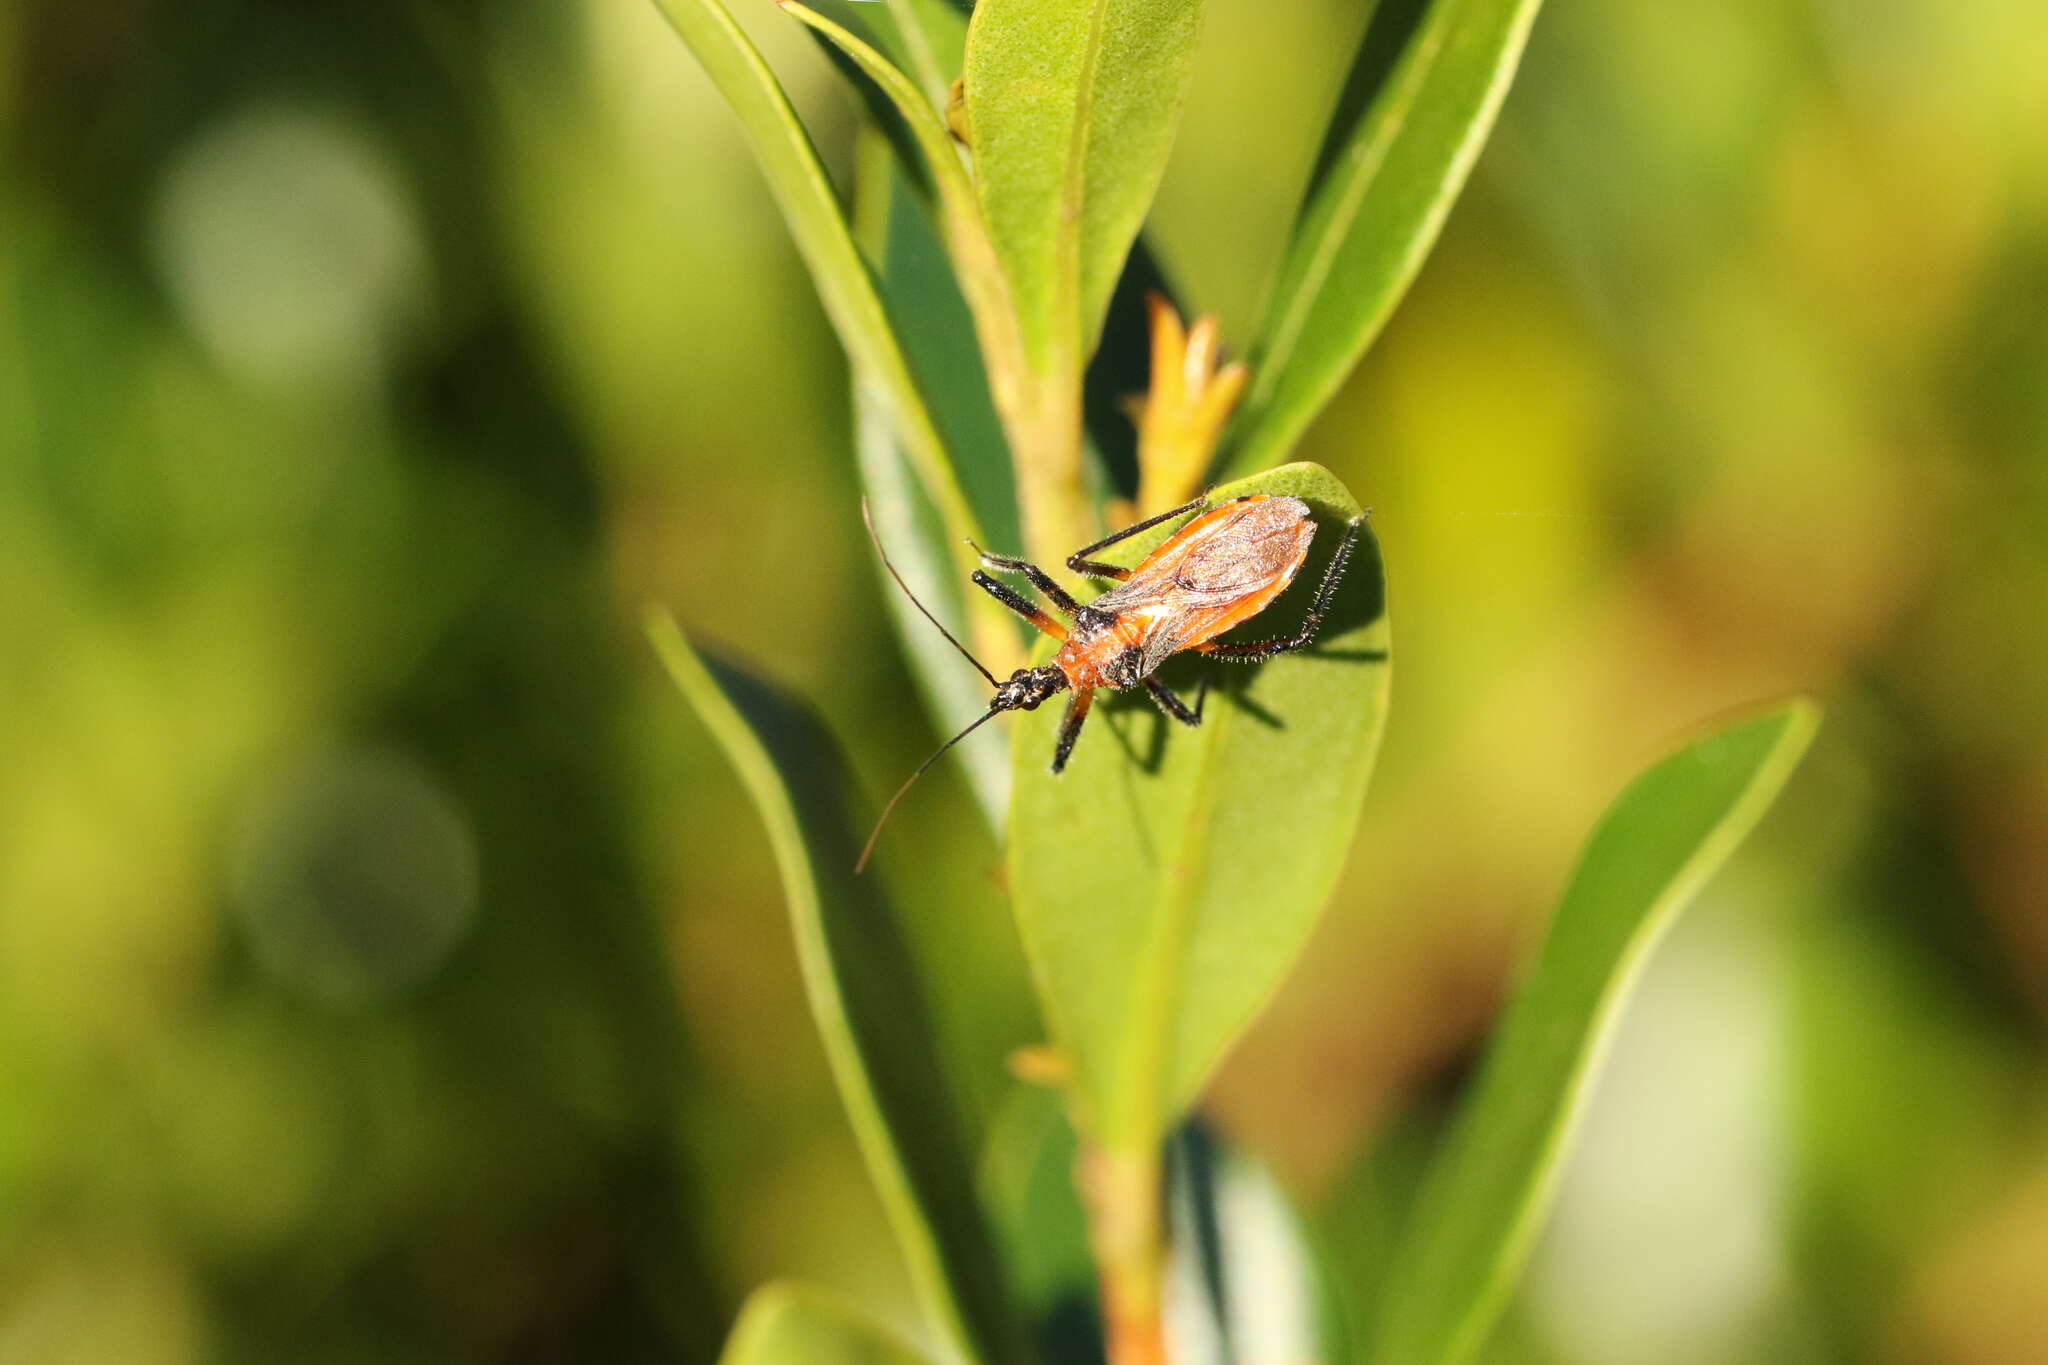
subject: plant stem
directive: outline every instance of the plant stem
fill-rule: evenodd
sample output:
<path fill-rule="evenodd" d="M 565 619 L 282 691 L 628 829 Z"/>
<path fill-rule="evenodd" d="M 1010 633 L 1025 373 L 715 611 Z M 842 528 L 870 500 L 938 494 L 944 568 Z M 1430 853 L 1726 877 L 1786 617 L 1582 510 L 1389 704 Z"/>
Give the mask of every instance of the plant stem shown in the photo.
<path fill-rule="evenodd" d="M 1061 572 L 1067 555 L 1098 537 L 1098 520 L 1086 487 L 1082 441 L 1082 409 L 1078 375 L 1040 376 L 1029 375 L 1001 414 L 1012 451 L 1017 492 L 1026 543 L 1032 557 L 1052 572 Z"/>
<path fill-rule="evenodd" d="M 1154 1145 L 1119 1151 L 1085 1146 L 1078 1160 L 1077 1179 L 1088 1214 L 1090 1242 L 1100 1280 L 1109 1365 L 1169 1365 L 1163 1318 L 1165 1254 L 1160 1153 Z"/>

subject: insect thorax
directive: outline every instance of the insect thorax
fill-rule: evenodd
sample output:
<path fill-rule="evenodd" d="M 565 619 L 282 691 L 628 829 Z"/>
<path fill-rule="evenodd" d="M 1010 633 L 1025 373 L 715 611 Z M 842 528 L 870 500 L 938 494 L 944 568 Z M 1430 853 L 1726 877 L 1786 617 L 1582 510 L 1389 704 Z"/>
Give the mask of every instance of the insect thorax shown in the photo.
<path fill-rule="evenodd" d="M 1116 689 L 1125 689 L 1136 686 L 1142 681 L 1144 653 L 1142 649 L 1134 646 L 1122 646 L 1107 657 L 1101 666 L 1101 674 L 1106 685 Z"/>
<path fill-rule="evenodd" d="M 1069 637 L 1082 641 L 1095 639 L 1111 629 L 1116 621 L 1115 613 L 1090 605 L 1083 605 L 1073 615 L 1073 628 Z"/>
<path fill-rule="evenodd" d="M 1084 605 L 1074 614 L 1072 630 L 1061 652 L 1061 661 L 1085 680 L 1080 685 L 1125 689 L 1139 685 L 1143 677 L 1143 653 L 1141 633 L 1131 629 L 1134 619 L 1121 613 Z"/>

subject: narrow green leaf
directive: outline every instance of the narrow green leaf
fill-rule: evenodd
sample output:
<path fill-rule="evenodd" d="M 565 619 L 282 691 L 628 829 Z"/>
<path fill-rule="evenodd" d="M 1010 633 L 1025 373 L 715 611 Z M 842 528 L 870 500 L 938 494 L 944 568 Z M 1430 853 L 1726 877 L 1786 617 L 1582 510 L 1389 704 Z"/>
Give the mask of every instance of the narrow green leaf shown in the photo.
<path fill-rule="evenodd" d="M 974 321 L 953 273 L 939 230 L 899 161 L 867 142 L 857 160 L 858 238 L 877 270 L 879 286 L 892 316 L 899 319 L 899 335 L 953 461 L 974 516 L 994 546 L 1016 546 L 1021 533 L 1009 448 L 991 396 L 988 378 L 977 346 Z"/>
<path fill-rule="evenodd" d="M 920 375 L 975 512 L 996 547 L 1017 544 L 1017 516 L 1006 441 L 993 409 L 967 309 L 951 274 L 942 246 L 902 168 L 877 136 L 864 136 L 856 154 L 856 226 L 862 246 L 879 267 L 879 282 L 893 315 L 903 320 L 903 343 Z M 876 530 L 910 589 L 953 634 L 986 650 L 990 634 L 1005 650 L 984 662 L 1002 671 L 1021 655 L 1012 623 L 1005 619 L 978 638 L 970 628 L 970 582 L 957 568 L 957 544 L 914 477 L 900 439 L 874 389 L 856 373 L 853 382 L 856 451 Z M 936 730 L 950 734 L 987 707 L 986 684 L 875 565 L 881 587 Z M 986 726 L 954 749 L 994 831 L 999 834 L 1007 814 L 1011 764 L 1003 735 Z"/>
<path fill-rule="evenodd" d="M 1097 333 L 1113 287 L 1162 176 L 1186 86 L 1199 18 L 1199 0 L 979 0 L 969 25 L 965 56 L 965 100 L 977 192 L 1012 294 L 1030 363 L 1042 375 L 1077 374 Z"/>
<path fill-rule="evenodd" d="M 854 1308 L 816 1290 L 789 1284 L 770 1284 L 754 1292 L 744 1306 L 721 1357 L 721 1365 L 930 1365 L 926 1358 Z"/>
<path fill-rule="evenodd" d="M 1384 1293 L 1374 1354 L 1375 1365 L 1456 1365 L 1478 1354 L 1526 1257 L 1605 1039 L 1649 950 L 1677 913 L 1762 817 L 1804 752 L 1819 722 L 1817 707 L 1800 699 L 1687 745 L 1637 778 L 1607 811 L 1582 854 L 1533 966 L 1519 991 L 1448 1141 L 1430 1170 Z"/>
<path fill-rule="evenodd" d="M 807 0 L 810 8 L 872 46 L 915 85 L 928 108 L 942 115 L 947 105 L 950 83 L 962 71 L 967 15 L 944 0 Z"/>
<path fill-rule="evenodd" d="M 872 379 L 918 473 L 956 538 L 976 535 L 977 528 L 942 441 L 814 147 L 771 70 L 719 0 L 656 0 L 657 6 L 693 52 L 740 121 L 810 273 L 827 314 L 856 369 Z"/>
<path fill-rule="evenodd" d="M 944 110 L 951 83 L 963 70 L 967 23 L 967 15 L 946 0 L 885 0 L 903 37 L 904 60 L 900 63 L 918 82 L 937 110 Z"/>
<path fill-rule="evenodd" d="M 785 11 L 843 52 L 891 103 L 921 154 L 936 194 L 938 219 L 961 291 L 974 317 L 981 351 L 1000 384 L 1014 387 L 1021 379 L 1021 345 L 1007 281 L 949 128 L 901 69 L 854 32 L 796 0 L 776 0 Z"/>
<path fill-rule="evenodd" d="M 1161 716 L 1143 693 L 1102 694 L 1064 776 L 1047 771 L 1062 708 L 1053 704 L 1017 725 L 1009 868 L 1017 915 L 1056 1044 L 1069 1061 L 1090 1135 L 1107 1146 L 1159 1141 L 1287 971 L 1330 892 L 1353 831 L 1384 723 L 1389 667 L 1383 579 L 1376 544 L 1367 529 L 1316 645 L 1250 668 L 1189 655 L 1168 664 L 1162 680 L 1192 700 L 1205 673 L 1211 681 L 1203 727 L 1190 731 Z M 1316 465 L 1296 464 L 1214 491 L 1217 500 L 1252 492 L 1298 495 L 1310 504 L 1320 527 L 1308 562 L 1283 598 L 1235 634 L 1240 639 L 1287 633 L 1296 627 L 1356 502 L 1338 480 Z M 1115 561 L 1132 564 L 1171 532 L 1165 526 L 1116 547 Z"/>
<path fill-rule="evenodd" d="M 977 565 L 966 541 L 987 539 L 919 378 L 809 139 L 770 70 L 718 0 L 657 0 L 658 5 L 692 50 L 740 118 L 848 355 L 868 404 L 879 404 L 924 492 L 942 521 L 955 576 L 964 580 Z M 903 131 L 935 158 L 931 167 L 944 191 L 964 259 L 973 260 L 979 232 L 975 209 L 963 170 L 937 120 L 894 67 L 846 32 L 806 12 L 800 14 L 871 77 L 903 115 Z M 999 606 L 984 600 L 966 609 L 974 627 L 966 638 L 982 648 L 1003 642 L 1008 625 Z M 991 258 L 973 277 L 984 281 L 996 271 Z"/>
<path fill-rule="evenodd" d="M 949 537 L 911 473 L 897 437 L 872 389 L 856 377 L 853 386 L 855 445 L 873 526 L 909 590 L 957 639 L 970 639 L 966 626 L 967 600 L 950 557 Z M 987 708 L 988 685 L 917 610 L 877 564 L 883 598 L 926 709 L 938 734 L 952 734 Z M 960 763 L 993 833 L 1000 834 L 1006 816 L 1010 781 L 1010 754 L 1002 736 L 985 727 L 954 746 L 953 757 Z"/>
<path fill-rule="evenodd" d="M 1018 1358 L 991 1239 L 983 1221 L 909 956 L 875 879 L 851 875 L 860 840 L 841 802 L 842 772 L 836 747 L 808 711 L 739 670 L 693 650 L 671 618 L 650 614 L 648 633 L 670 674 L 732 761 L 768 828 L 783 880 L 807 994 L 843 1103 L 921 1299 L 947 1344 L 970 1361 L 995 1362 Z"/>
<path fill-rule="evenodd" d="M 846 0 L 814 0 L 812 5 L 797 0 L 775 0 L 779 7 L 851 64 L 888 103 L 901 121 L 949 206 L 973 212 L 973 190 L 938 107 L 898 65 L 904 41 L 892 11 Z"/>
<path fill-rule="evenodd" d="M 810 38 L 860 98 L 871 126 L 885 138 L 922 194 L 929 196 L 933 187 L 918 140 L 892 98 L 842 47 L 814 29 Z M 868 0 L 810 0 L 813 9 L 881 54 L 893 66 L 905 71 L 911 54 L 893 8 L 887 10 Z M 855 235 L 865 250 L 869 245 L 859 227 L 859 189 L 855 189 Z M 892 307 L 890 314 L 900 328 L 906 320 Z M 872 266 L 876 260 L 871 248 L 867 253 Z"/>
<path fill-rule="evenodd" d="M 1349 373 L 1416 276 L 1494 123 L 1541 0 L 1430 0 L 1417 22 L 1414 3 L 1386 3 L 1377 11 L 1361 49 L 1351 88 L 1354 96 L 1387 66 L 1388 32 L 1413 28 L 1373 99 L 1346 98 L 1326 141 L 1324 168 L 1308 191 L 1254 347 L 1251 384 L 1237 423 L 1238 440 L 1224 468 L 1241 476 L 1285 457 Z"/>

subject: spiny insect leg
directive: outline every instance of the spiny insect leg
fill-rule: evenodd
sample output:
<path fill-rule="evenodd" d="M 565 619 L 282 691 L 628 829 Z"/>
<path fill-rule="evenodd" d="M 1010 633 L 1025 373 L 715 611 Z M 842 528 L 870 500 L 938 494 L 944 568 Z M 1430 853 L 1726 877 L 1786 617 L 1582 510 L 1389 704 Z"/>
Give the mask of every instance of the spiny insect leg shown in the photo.
<path fill-rule="evenodd" d="M 1073 694 L 1067 706 L 1060 728 L 1050 771 L 1056 775 L 1062 772 L 1074 747 L 1092 704 L 1093 689 L 1082 689 Z"/>
<path fill-rule="evenodd" d="M 972 581 L 1003 605 L 1024 618 L 1046 634 L 1063 642 L 1068 636 L 1064 626 L 1014 590 L 980 571 L 976 571 L 972 576 Z"/>
<path fill-rule="evenodd" d="M 1202 652 L 1216 658 L 1234 662 L 1255 663 L 1304 647 L 1312 641 L 1319 630 L 1324 615 L 1347 565 L 1364 518 L 1360 517 L 1350 521 L 1319 586 L 1299 631 L 1292 637 L 1236 644 L 1209 642 L 1197 647 Z"/>
<path fill-rule="evenodd" d="M 984 567 L 1004 571 L 1019 573 L 1058 610 L 1070 615 L 1078 610 L 1078 604 L 1070 594 L 1037 565 L 1020 558 L 990 553 L 971 540 L 967 543 L 976 550 Z"/>
<path fill-rule="evenodd" d="M 1189 727 L 1199 727 L 1201 723 L 1200 703 L 1192 710 L 1170 689 L 1155 678 L 1149 677 L 1143 680 L 1143 685 L 1159 708 L 1168 716 Z M 1207 693 L 1205 678 L 1203 696 Z"/>
<path fill-rule="evenodd" d="M 1122 581 L 1129 578 L 1131 570 L 1091 560 L 1087 557 L 1131 536 L 1177 517 L 1204 508 L 1206 500 L 1203 496 L 1187 503 L 1134 524 L 1080 549 L 1068 557 L 1067 566 L 1075 572 Z"/>

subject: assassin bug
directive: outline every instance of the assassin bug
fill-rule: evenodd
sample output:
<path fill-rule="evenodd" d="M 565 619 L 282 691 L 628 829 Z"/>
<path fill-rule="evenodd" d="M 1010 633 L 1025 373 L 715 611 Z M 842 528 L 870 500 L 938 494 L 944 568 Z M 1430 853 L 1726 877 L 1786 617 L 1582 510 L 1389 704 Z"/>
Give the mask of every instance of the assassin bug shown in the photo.
<path fill-rule="evenodd" d="M 1019 669 L 1001 682 L 918 602 L 888 559 L 869 519 L 867 527 L 885 566 L 914 605 L 996 689 L 988 710 L 934 752 L 903 784 L 885 807 L 855 867 L 863 868 L 889 815 L 911 785 L 951 747 L 988 720 L 1007 710 L 1034 710 L 1058 692 L 1071 692 L 1050 767 L 1056 775 L 1065 768 L 1098 688 L 1143 687 L 1165 715 L 1193 728 L 1202 717 L 1153 675 L 1169 657 L 1186 649 L 1233 662 L 1255 663 L 1307 646 L 1315 637 L 1351 554 L 1363 517 L 1349 521 L 1299 628 L 1293 635 L 1246 643 L 1225 643 L 1214 638 L 1264 610 L 1288 587 L 1304 562 L 1316 529 L 1308 504 L 1292 496 L 1251 494 L 1211 506 L 1203 497 L 1125 528 L 1075 552 L 1065 563 L 1075 573 L 1117 581 L 1116 585 L 1086 604 L 1079 603 L 1044 570 L 1029 561 L 976 549 L 984 568 L 971 575 L 974 584 L 1061 644 L 1049 664 Z M 1184 515 L 1189 518 L 1134 568 L 1123 568 L 1089 558 L 1120 541 Z M 1070 622 L 1068 626 L 988 573 L 989 569 L 1019 574 Z"/>

